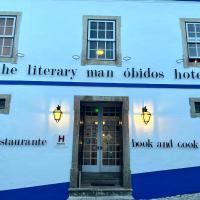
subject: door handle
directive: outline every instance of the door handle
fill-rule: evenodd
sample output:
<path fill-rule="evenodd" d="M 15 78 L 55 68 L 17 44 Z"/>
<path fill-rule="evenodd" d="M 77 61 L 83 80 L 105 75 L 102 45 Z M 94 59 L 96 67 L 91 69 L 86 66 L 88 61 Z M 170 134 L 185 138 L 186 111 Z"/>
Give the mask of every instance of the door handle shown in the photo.
<path fill-rule="evenodd" d="M 102 146 L 98 146 L 97 148 L 98 150 L 102 150 Z"/>

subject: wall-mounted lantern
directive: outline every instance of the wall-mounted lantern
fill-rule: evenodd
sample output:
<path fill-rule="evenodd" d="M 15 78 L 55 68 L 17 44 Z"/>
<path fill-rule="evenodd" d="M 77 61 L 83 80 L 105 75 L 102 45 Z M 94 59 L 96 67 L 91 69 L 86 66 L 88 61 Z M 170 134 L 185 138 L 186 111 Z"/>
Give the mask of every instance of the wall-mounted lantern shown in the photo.
<path fill-rule="evenodd" d="M 60 108 L 59 104 L 53 112 L 54 118 L 56 122 L 59 122 L 62 116 L 61 106 Z"/>
<path fill-rule="evenodd" d="M 145 105 L 142 109 L 142 115 L 144 123 L 147 125 L 150 120 L 151 116 L 151 114 L 147 109 Z"/>

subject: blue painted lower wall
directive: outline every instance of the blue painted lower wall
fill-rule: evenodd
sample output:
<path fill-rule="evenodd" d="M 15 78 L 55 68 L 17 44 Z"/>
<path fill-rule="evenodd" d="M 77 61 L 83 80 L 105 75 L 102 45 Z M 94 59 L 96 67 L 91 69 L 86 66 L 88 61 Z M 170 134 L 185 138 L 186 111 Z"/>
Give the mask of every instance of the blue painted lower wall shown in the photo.
<path fill-rule="evenodd" d="M 66 200 L 68 196 L 68 193 L 69 183 L 60 183 L 58 184 L 53 184 L 49 185 L 32 187 L 26 188 L 16 189 L 12 190 L 0 191 L 0 200 Z"/>
<path fill-rule="evenodd" d="M 132 174 L 132 179 L 133 195 L 136 200 L 142 199 L 148 199 L 181 194 L 197 193 L 200 192 L 200 167 L 192 167 L 188 168 L 169 170 L 153 172 L 146 173 Z M 12 190 L 0 191 L 0 200 L 66 200 L 68 196 L 69 183 L 58 183 L 60 184 L 55 184 L 25 188 L 17 189 Z"/>
<path fill-rule="evenodd" d="M 132 177 L 133 196 L 137 199 L 147 199 L 168 196 L 172 196 L 180 194 L 185 194 L 196 193 L 200 192 L 200 167 L 192 167 L 190 168 L 186 168 L 170 170 L 161 171 L 146 173 L 133 174 Z"/>

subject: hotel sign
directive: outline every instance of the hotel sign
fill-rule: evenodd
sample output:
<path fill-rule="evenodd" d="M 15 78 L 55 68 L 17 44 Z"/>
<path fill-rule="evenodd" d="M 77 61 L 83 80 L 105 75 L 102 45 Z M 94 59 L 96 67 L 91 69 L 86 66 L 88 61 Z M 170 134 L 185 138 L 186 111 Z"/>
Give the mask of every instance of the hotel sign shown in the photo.
<path fill-rule="evenodd" d="M 78 73 L 79 73 L 77 68 L 67 67 L 52 67 L 37 65 L 33 65 L 29 64 L 26 68 L 26 75 L 30 76 L 53 77 L 65 77 L 69 79 L 69 80 L 73 80 L 77 77 Z M 166 75 L 164 71 L 160 71 L 154 70 L 153 69 L 149 67 L 145 68 L 137 67 L 129 67 L 124 70 L 122 70 L 122 74 L 120 75 L 126 79 L 157 79 L 161 80 L 166 78 Z M 180 71 L 176 68 L 172 68 L 172 77 L 176 80 L 196 80 L 200 79 L 200 72 L 197 72 L 192 69 L 189 71 L 183 72 L 185 71 Z M 85 75 L 83 75 L 87 78 L 113 78 L 116 76 L 114 70 L 108 70 L 104 69 L 98 70 L 94 68 L 95 69 L 85 69 Z M 9 66 L 6 64 L 2 64 L 0 67 L 0 75 L 16 75 L 19 71 L 18 67 L 13 67 Z M 82 76 L 82 71 L 81 74 Z"/>

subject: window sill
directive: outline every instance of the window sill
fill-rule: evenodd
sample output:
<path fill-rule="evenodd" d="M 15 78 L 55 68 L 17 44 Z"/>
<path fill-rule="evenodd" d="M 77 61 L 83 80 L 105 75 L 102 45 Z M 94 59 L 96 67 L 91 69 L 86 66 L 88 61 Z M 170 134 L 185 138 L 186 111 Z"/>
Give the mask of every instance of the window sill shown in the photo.
<path fill-rule="evenodd" d="M 0 57 L 0 62 L 11 63 L 16 64 L 17 62 L 17 57 Z"/>
<path fill-rule="evenodd" d="M 122 66 L 121 59 L 113 60 L 115 61 L 110 60 L 106 61 L 107 60 L 92 60 L 82 59 L 81 61 L 81 65 L 104 65 L 115 66 L 119 66 L 120 68 L 121 64 Z"/>

